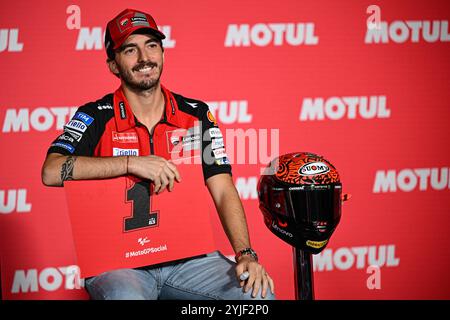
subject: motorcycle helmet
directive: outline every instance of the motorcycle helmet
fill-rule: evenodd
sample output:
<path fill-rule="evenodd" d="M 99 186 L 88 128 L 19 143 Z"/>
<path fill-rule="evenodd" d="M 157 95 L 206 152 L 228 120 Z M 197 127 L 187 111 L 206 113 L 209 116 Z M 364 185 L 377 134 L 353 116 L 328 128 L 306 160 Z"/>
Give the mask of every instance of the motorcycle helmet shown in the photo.
<path fill-rule="evenodd" d="M 321 252 L 326 246 L 341 218 L 342 186 L 337 169 L 327 160 L 317 154 L 305 152 L 297 152 L 283 155 L 273 159 L 261 176 L 258 185 L 259 208 L 263 214 L 265 223 L 271 232 L 284 241 L 297 248 L 313 254 Z"/>

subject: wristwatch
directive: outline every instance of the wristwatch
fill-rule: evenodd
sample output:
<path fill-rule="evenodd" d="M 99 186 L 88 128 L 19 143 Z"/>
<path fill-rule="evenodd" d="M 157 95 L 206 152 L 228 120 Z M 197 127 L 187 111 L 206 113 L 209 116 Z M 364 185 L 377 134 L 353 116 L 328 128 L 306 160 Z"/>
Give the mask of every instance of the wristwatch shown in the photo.
<path fill-rule="evenodd" d="M 253 260 L 258 261 L 258 256 L 256 252 L 251 248 L 245 248 L 237 253 L 235 257 L 235 261 L 238 262 L 238 260 L 241 256 L 246 255 L 250 255 L 255 259 Z"/>

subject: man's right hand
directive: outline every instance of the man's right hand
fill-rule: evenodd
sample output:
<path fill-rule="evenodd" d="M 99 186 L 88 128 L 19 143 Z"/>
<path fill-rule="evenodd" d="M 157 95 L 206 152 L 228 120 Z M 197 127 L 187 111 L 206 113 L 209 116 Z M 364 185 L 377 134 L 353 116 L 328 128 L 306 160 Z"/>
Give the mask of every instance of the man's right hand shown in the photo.
<path fill-rule="evenodd" d="M 166 186 L 170 192 L 173 190 L 175 181 L 177 182 L 181 182 L 181 177 L 174 163 L 159 156 L 149 155 L 151 156 L 130 156 L 128 160 L 128 173 L 143 179 L 149 179 L 155 184 L 154 192 L 158 193 L 163 192 Z"/>

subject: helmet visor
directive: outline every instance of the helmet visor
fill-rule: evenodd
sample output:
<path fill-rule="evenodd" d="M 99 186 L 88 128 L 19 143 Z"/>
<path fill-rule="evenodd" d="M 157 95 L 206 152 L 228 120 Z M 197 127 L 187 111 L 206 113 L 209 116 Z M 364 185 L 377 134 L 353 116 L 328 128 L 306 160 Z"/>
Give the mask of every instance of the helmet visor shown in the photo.
<path fill-rule="evenodd" d="M 339 222 L 341 215 L 341 197 L 342 189 L 340 184 L 335 184 L 331 185 L 320 185 L 288 188 L 286 191 L 289 202 L 289 212 L 297 225 L 301 225 L 309 231 L 313 231 L 321 233 L 326 233 L 332 231 Z"/>

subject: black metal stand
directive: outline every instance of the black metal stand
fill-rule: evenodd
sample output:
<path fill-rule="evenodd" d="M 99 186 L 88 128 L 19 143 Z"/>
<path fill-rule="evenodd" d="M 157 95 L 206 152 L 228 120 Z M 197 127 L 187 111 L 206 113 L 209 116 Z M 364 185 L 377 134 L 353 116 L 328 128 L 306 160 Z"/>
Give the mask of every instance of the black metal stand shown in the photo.
<path fill-rule="evenodd" d="M 294 255 L 294 266 L 296 289 L 296 300 L 314 300 L 314 288 L 313 273 L 312 254 L 308 253 L 293 247 Z"/>

